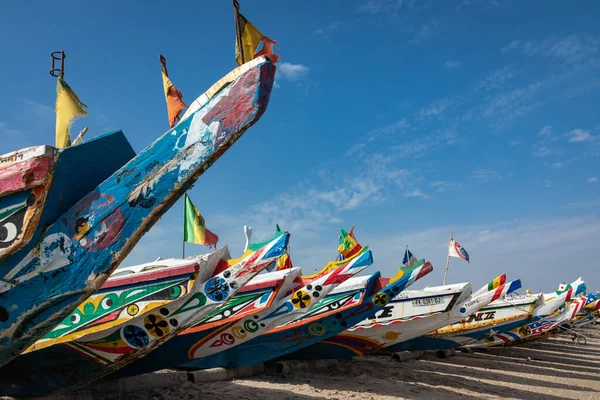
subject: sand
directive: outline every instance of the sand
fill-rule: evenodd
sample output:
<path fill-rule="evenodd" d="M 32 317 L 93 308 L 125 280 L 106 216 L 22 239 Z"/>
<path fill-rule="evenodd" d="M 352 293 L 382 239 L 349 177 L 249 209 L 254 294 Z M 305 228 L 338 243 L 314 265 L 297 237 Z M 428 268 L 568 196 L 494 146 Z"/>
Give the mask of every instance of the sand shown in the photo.
<path fill-rule="evenodd" d="M 396 363 L 386 356 L 365 356 L 340 361 L 335 369 L 306 372 L 296 372 L 287 376 L 266 375 L 233 381 L 198 384 L 185 383 L 180 386 L 157 390 L 142 390 L 124 395 L 105 396 L 109 399 L 151 399 L 155 400 L 196 399 L 214 400 L 235 399 L 270 400 L 305 399 L 495 399 L 505 398 L 526 399 L 600 399 L 600 326 L 579 331 L 590 338 L 586 345 L 579 345 L 564 337 L 553 338 L 516 347 L 490 349 L 486 352 L 460 353 L 446 359 L 437 359 L 434 354 L 427 354 L 421 359 Z"/>

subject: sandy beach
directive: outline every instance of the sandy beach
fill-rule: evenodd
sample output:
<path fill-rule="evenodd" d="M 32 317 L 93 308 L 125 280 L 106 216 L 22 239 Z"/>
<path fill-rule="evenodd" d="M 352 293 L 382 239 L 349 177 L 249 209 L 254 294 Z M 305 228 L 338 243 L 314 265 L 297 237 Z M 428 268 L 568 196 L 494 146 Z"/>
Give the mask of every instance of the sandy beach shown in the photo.
<path fill-rule="evenodd" d="M 460 353 L 446 359 L 439 359 L 433 354 L 427 354 L 421 359 L 402 362 L 396 362 L 385 356 L 366 356 L 339 361 L 337 368 L 307 372 L 295 372 L 287 376 L 264 375 L 240 380 L 199 384 L 188 383 L 164 389 L 142 390 L 131 393 L 103 397 L 113 399 L 151 399 L 155 400 L 186 399 L 220 400 L 225 398 L 273 400 L 298 399 L 489 399 L 511 398 L 518 399 L 600 399 L 600 328 L 595 327 L 580 331 L 588 338 L 587 344 L 577 344 L 565 337 L 552 338 L 545 341 L 533 342 L 523 346 L 492 349 L 486 352 Z"/>

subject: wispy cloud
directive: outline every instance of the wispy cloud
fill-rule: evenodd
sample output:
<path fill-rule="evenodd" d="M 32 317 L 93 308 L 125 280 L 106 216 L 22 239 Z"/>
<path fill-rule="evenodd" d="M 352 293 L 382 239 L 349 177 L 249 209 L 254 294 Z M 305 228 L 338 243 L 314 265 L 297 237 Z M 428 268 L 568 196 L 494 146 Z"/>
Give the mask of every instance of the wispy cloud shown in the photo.
<path fill-rule="evenodd" d="M 427 199 L 432 197 L 431 196 L 423 192 L 419 189 L 414 189 L 412 190 L 411 190 L 402 194 L 403 197 L 414 197 Z"/>
<path fill-rule="evenodd" d="M 444 97 L 425 107 L 420 110 L 420 118 L 425 119 L 430 118 L 438 116 L 444 112 L 448 108 L 453 105 L 454 101 L 450 98 Z"/>
<path fill-rule="evenodd" d="M 545 188 L 549 188 L 553 186 L 552 182 L 549 180 L 544 180 L 544 186 Z"/>
<path fill-rule="evenodd" d="M 548 125 L 542 128 L 538 134 L 539 137 L 549 138 L 552 134 L 552 126 Z"/>
<path fill-rule="evenodd" d="M 326 26 L 317 29 L 312 33 L 322 40 L 331 41 L 333 34 L 334 34 L 339 31 L 340 25 L 341 24 L 337 21 L 331 23 Z"/>
<path fill-rule="evenodd" d="M 430 186 L 436 190 L 436 192 L 441 193 L 451 188 L 462 187 L 462 185 L 460 182 L 450 181 L 434 181 L 432 182 L 431 182 Z"/>
<path fill-rule="evenodd" d="M 514 140 L 510 142 L 510 145 L 511 147 L 515 147 L 519 146 L 519 145 L 521 142 L 517 140 Z"/>
<path fill-rule="evenodd" d="M 307 66 L 300 64 L 294 64 L 286 62 L 282 62 L 278 67 L 277 74 L 278 72 L 278 78 L 291 81 L 298 81 L 306 78 L 309 72 L 309 68 Z"/>
<path fill-rule="evenodd" d="M 572 208 L 581 209 L 596 208 L 600 208 L 600 200 L 593 200 L 589 201 L 580 201 L 574 202 L 567 204 L 567 207 Z"/>
<path fill-rule="evenodd" d="M 515 51 L 519 51 L 528 57 L 539 56 L 547 57 L 566 65 L 574 65 L 584 63 L 600 54 L 600 38 L 589 36 L 581 37 L 578 35 L 573 35 L 566 37 L 550 37 L 540 41 L 528 41 L 514 40 L 500 50 L 504 53 Z"/>
<path fill-rule="evenodd" d="M 575 143 L 588 142 L 596 140 L 599 137 L 590 134 L 590 131 L 579 129 L 574 129 L 566 134 L 569 138 L 569 143 Z"/>
<path fill-rule="evenodd" d="M 535 148 L 533 152 L 533 156 L 536 157 L 541 158 L 545 158 L 553 154 L 553 150 L 545 146 L 540 146 L 536 148 Z"/>
<path fill-rule="evenodd" d="M 556 162 L 552 163 L 549 163 L 548 165 L 553 168 L 556 169 L 564 167 L 565 163 L 563 162 Z"/>
<path fill-rule="evenodd" d="M 460 67 L 461 63 L 459 61 L 453 60 L 448 60 L 443 64 L 444 68 L 450 69 L 454 69 Z"/>
<path fill-rule="evenodd" d="M 377 128 L 367 133 L 365 139 L 361 140 L 355 144 L 350 147 L 346 153 L 346 156 L 350 156 L 365 148 L 369 144 L 376 141 L 376 140 L 389 135 L 400 133 L 405 133 L 409 126 L 406 119 L 402 118 L 394 123 Z"/>
<path fill-rule="evenodd" d="M 590 183 L 596 183 L 598 182 L 598 178 L 596 177 L 591 177 L 587 179 L 587 182 Z"/>
<path fill-rule="evenodd" d="M 475 170 L 471 175 L 471 179 L 475 181 L 484 183 L 496 179 L 502 179 L 502 176 L 498 172 L 493 169 L 487 168 L 481 168 Z"/>
<path fill-rule="evenodd" d="M 437 19 L 433 19 L 427 23 L 423 24 L 420 29 L 415 35 L 408 43 L 411 45 L 415 45 L 420 44 L 432 38 L 436 31 L 439 29 L 440 25 L 439 21 Z"/>
<path fill-rule="evenodd" d="M 382 13 L 391 14 L 394 18 L 399 13 L 402 8 L 410 8 L 414 7 L 415 1 L 413 0 L 369 0 L 361 3 L 355 10 L 358 13 L 370 14 L 371 15 Z"/>

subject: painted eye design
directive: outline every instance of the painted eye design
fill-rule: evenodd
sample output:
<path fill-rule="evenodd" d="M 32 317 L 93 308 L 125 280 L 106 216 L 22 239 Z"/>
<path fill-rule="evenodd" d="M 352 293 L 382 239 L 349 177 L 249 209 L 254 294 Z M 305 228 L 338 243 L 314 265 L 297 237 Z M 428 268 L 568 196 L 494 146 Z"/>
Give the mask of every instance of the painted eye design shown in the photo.
<path fill-rule="evenodd" d="M 79 324 L 80 321 L 81 323 L 81 316 L 78 314 L 73 314 L 70 319 L 72 324 L 75 325 Z"/>
<path fill-rule="evenodd" d="M 0 206 L 0 249 L 9 247 L 20 235 L 23 229 L 25 215 L 29 206 L 35 203 L 35 196 L 30 194 L 29 198 L 27 200 L 5 207 Z M 8 202 L 10 200 L 10 196 L 7 199 Z"/>
<path fill-rule="evenodd" d="M 110 306 L 111 308 L 113 304 L 113 300 L 110 298 L 104 298 L 101 303 L 101 307 L 106 310 L 110 309 Z"/>
<path fill-rule="evenodd" d="M 11 242 L 15 240 L 18 234 L 18 232 L 17 228 L 15 224 L 11 222 L 8 222 L 0 226 L 0 242 L 5 243 L 7 243 Z"/>

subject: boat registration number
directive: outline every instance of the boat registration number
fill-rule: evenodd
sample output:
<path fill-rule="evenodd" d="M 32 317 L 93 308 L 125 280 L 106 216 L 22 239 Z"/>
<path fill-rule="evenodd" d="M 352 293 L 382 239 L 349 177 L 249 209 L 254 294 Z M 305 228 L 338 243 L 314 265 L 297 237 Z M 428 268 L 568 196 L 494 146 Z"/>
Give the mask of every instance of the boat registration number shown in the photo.
<path fill-rule="evenodd" d="M 426 306 L 440 304 L 442 303 L 442 298 L 440 297 L 434 297 L 430 298 L 425 298 L 413 300 L 413 305 L 418 306 Z"/>

